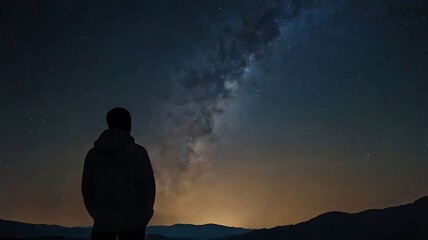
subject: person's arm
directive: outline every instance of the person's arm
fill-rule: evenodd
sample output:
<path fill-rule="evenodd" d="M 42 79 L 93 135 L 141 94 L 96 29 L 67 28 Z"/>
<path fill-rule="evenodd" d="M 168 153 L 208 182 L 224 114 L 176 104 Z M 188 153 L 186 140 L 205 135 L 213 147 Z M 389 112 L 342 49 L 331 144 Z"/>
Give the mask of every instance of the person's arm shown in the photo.
<path fill-rule="evenodd" d="M 89 214 L 93 217 L 93 193 L 91 181 L 91 177 L 92 173 L 91 172 L 91 168 L 89 162 L 90 151 L 89 151 L 86 156 L 84 164 L 84 167 L 82 179 L 81 189 L 84 201 L 85 206 Z"/>
<path fill-rule="evenodd" d="M 155 199 L 156 191 L 155 181 L 153 171 L 148 153 L 144 147 L 138 146 L 136 166 L 135 171 L 136 169 L 136 182 L 137 192 L 139 204 L 143 213 L 144 217 L 148 219 L 147 222 L 152 217 L 153 213 L 153 208 Z"/>

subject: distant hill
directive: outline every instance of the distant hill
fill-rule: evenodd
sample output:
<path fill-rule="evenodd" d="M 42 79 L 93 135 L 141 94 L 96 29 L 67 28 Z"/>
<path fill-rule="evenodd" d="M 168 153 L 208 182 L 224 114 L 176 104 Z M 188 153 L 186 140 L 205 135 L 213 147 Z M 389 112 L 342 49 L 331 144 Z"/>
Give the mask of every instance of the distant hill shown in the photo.
<path fill-rule="evenodd" d="M 90 238 L 75 238 L 57 237 L 53 236 L 51 237 L 46 237 L 28 238 L 20 238 L 4 237 L 0 237 L 0 240 L 90 240 Z M 149 240 L 153 240 L 151 239 L 146 239 Z"/>
<path fill-rule="evenodd" d="M 91 240 L 90 237 L 82 238 L 70 238 L 58 236 L 48 236 L 44 237 L 25 238 L 9 237 L 0 237 L 0 240 Z M 171 238 L 160 235 L 152 234 L 148 234 L 150 235 L 146 235 L 146 240 L 185 240 L 187 239 L 177 238 Z"/>
<path fill-rule="evenodd" d="M 184 239 L 205 240 L 239 235 L 251 231 L 251 229 L 236 228 L 213 224 L 200 225 L 182 224 L 177 224 L 170 226 L 151 226 L 147 227 L 147 239 L 158 240 Z M 43 237 L 58 236 L 54 239 L 65 238 L 77 238 L 81 239 L 90 237 L 91 227 L 74 227 L 70 228 L 56 225 L 34 224 L 24 223 L 0 219 L 0 239 L 3 240 L 1 237 L 16 238 L 36 238 Z"/>
<path fill-rule="evenodd" d="M 46 237 L 28 238 L 18 238 L 4 237 L 0 237 L 0 240 L 90 240 L 90 237 L 86 238 L 71 238 L 61 237 L 49 236 L 51 237 Z M 145 239 L 148 240 L 181 240 L 183 239 L 175 238 L 170 238 L 160 235 L 147 235 Z"/>
<path fill-rule="evenodd" d="M 199 225 L 183 224 L 176 224 L 171 226 L 152 226 L 148 227 L 147 232 L 149 234 L 159 234 L 168 237 L 174 237 L 190 239 L 207 240 L 217 238 L 222 238 L 226 237 L 240 235 L 253 230 L 249 229 L 240 228 L 232 227 L 228 227 L 220 225 L 212 224 Z"/>
<path fill-rule="evenodd" d="M 207 240 L 211 239 L 224 240 L 339 240 L 428 240 L 428 195 L 412 203 L 391 208 L 369 210 L 352 214 L 340 212 L 329 212 L 316 217 L 308 221 L 293 225 L 281 226 L 268 229 L 251 230 L 247 229 L 228 227 L 214 224 L 198 225 L 178 224 L 170 226 L 150 226 L 147 230 L 147 240 Z M 69 228 L 56 225 L 31 224 L 5 220 L 0 220 L 0 240 L 14 240 L 18 239 L 37 240 L 89 240 L 91 227 L 77 227 Z"/>
<path fill-rule="evenodd" d="M 338 212 L 331 212 L 323 214 L 308 221 L 294 225 L 281 226 L 269 229 L 265 229 L 255 230 L 238 236 L 219 239 L 217 240 L 316 240 L 402 240 L 428 240 L 428 195 L 410 204 L 382 209 L 369 210 L 353 214 Z"/>
<path fill-rule="evenodd" d="M 90 235 L 91 228 L 87 227 L 74 227 L 70 228 L 57 225 L 35 224 L 23 223 L 14 221 L 4 220 L 0 219 L 0 236 L 4 237 L 27 238 L 45 237 L 50 236 L 55 236 L 71 238 L 88 238 Z"/>

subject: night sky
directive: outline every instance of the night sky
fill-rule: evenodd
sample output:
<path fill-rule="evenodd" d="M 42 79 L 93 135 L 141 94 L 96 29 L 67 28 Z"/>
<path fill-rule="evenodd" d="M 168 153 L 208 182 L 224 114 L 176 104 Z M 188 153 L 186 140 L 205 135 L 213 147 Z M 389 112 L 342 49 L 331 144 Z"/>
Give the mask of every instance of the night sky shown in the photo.
<path fill-rule="evenodd" d="M 264 1 L 249 0 L 189 1 L 0 1 L 0 218 L 35 223 L 87 226 L 92 223 L 83 205 L 80 188 L 84 157 L 106 125 L 105 113 L 115 106 L 127 107 L 133 118 L 132 136 L 149 151 L 157 182 L 157 200 L 151 225 L 168 225 L 176 223 L 208 223 L 257 228 L 298 223 L 324 212 L 335 210 L 353 212 L 408 203 L 428 193 L 428 1 L 416 0 L 300 0 Z"/>

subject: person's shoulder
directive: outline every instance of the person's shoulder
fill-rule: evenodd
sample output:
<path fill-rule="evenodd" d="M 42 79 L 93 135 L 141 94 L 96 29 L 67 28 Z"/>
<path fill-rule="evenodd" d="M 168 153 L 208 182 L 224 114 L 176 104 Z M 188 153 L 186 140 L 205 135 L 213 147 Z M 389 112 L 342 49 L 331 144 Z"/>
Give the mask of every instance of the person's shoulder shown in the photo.
<path fill-rule="evenodd" d="M 91 149 L 89 149 L 86 155 L 89 156 L 95 153 L 95 150 L 93 146 Z"/>
<path fill-rule="evenodd" d="M 140 145 L 136 143 L 134 143 L 134 147 L 137 151 L 142 152 L 147 152 L 146 148 L 141 145 Z"/>
<path fill-rule="evenodd" d="M 95 157 L 96 159 L 95 155 L 95 151 L 93 147 L 90 149 L 89 149 L 86 155 L 85 160 L 86 163 L 91 162 L 92 162 Z"/>
<path fill-rule="evenodd" d="M 138 144 L 134 143 L 134 148 L 139 159 L 149 159 L 149 155 L 145 147 L 142 146 Z"/>

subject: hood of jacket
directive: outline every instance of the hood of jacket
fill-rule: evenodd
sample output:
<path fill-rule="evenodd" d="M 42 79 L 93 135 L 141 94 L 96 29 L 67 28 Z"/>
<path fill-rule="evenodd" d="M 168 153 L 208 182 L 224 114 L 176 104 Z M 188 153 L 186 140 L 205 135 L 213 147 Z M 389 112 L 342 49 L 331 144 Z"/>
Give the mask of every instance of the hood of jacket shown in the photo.
<path fill-rule="evenodd" d="M 103 131 L 99 137 L 94 143 L 94 149 L 99 152 L 109 154 L 121 151 L 129 145 L 135 142 L 135 139 L 126 131 L 119 129 L 108 129 L 104 131 Z"/>

